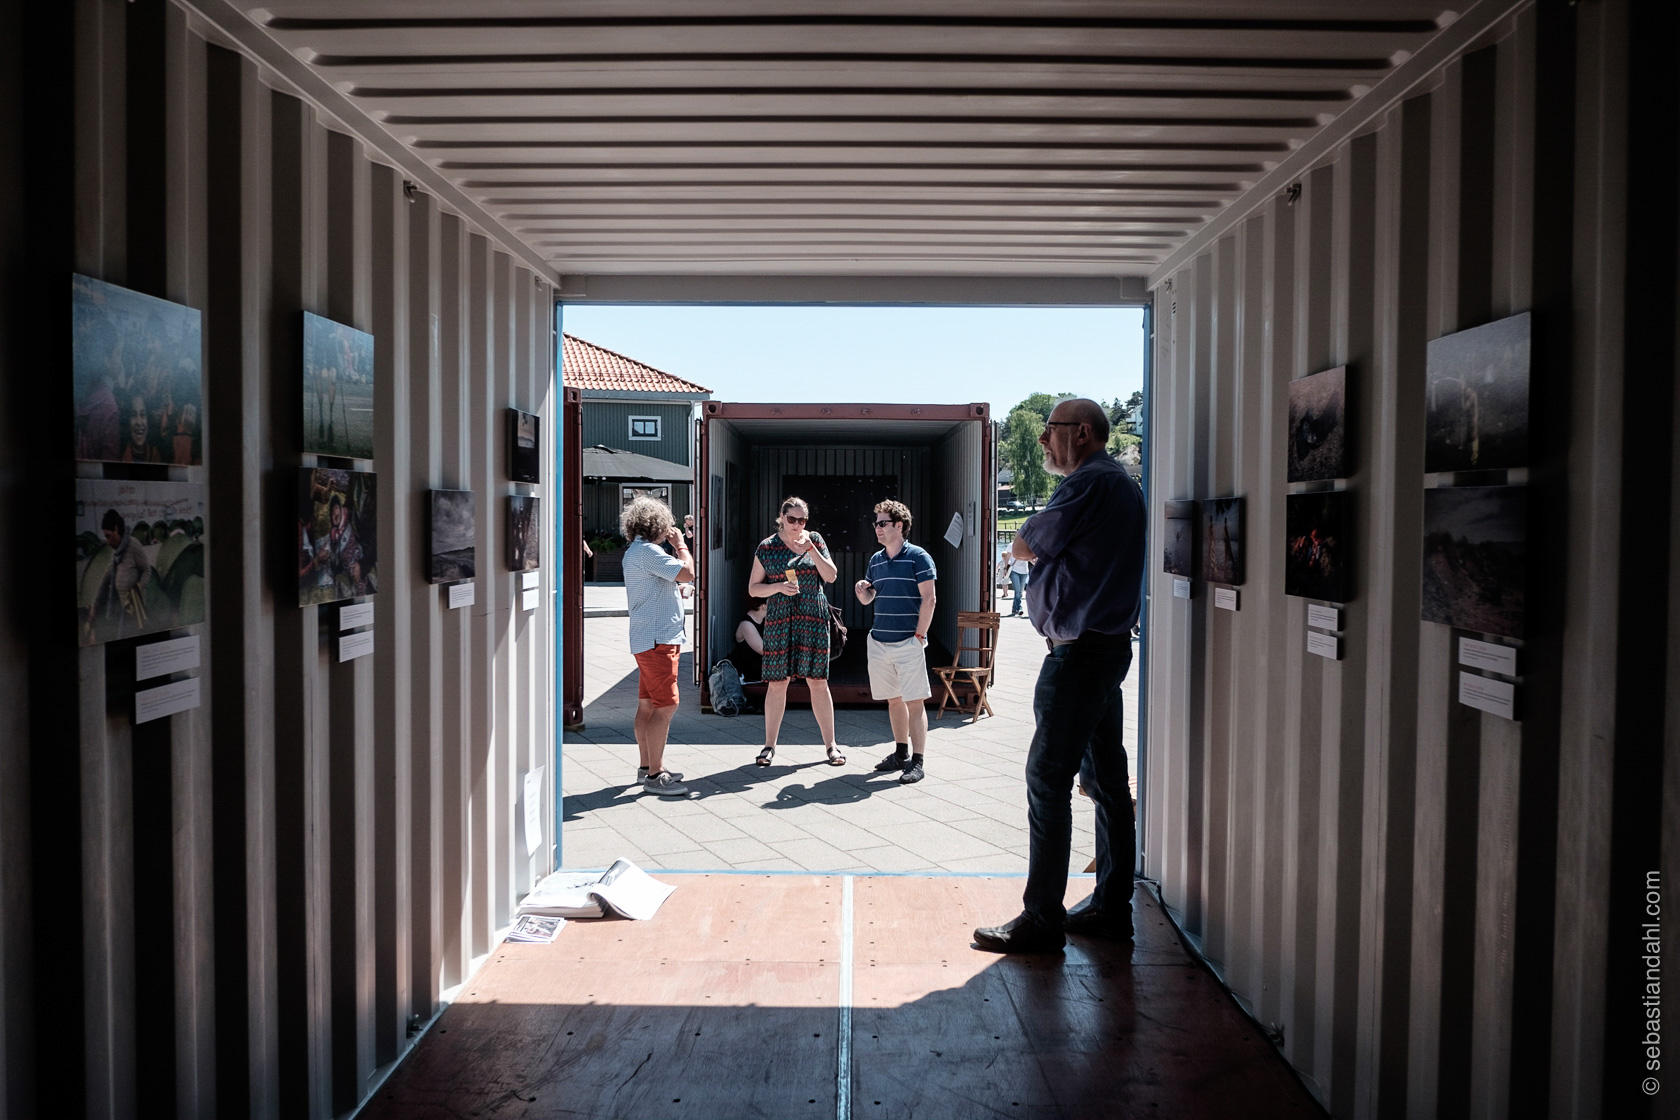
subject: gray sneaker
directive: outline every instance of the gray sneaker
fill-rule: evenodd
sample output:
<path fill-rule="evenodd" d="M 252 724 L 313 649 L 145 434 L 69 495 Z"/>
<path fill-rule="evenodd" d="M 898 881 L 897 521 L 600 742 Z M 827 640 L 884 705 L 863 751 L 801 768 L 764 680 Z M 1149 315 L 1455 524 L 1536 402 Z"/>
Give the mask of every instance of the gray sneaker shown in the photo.
<path fill-rule="evenodd" d="M 648 776 L 642 779 L 643 792 L 651 792 L 663 797 L 687 797 L 689 789 L 678 780 L 678 776 L 668 771 L 663 771 L 656 775 Z"/>
<path fill-rule="evenodd" d="M 648 776 L 648 768 L 644 766 L 637 769 L 636 781 L 639 783 L 643 782 Z M 681 772 L 671 772 L 675 780 L 681 782 L 685 775 Z"/>

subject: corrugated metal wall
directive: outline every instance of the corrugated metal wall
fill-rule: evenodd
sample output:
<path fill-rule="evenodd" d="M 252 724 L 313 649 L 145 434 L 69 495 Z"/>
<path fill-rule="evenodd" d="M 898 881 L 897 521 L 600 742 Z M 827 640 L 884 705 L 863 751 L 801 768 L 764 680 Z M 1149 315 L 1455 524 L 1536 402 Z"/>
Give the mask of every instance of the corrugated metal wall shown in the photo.
<path fill-rule="evenodd" d="M 7 653 L 6 722 L 31 725 L 29 761 L 10 743 L 0 781 L 0 862 L 7 864 L 0 1027 L 8 1086 L 2 1114 L 333 1116 L 355 1105 L 492 941 L 521 891 L 550 865 L 548 846 L 527 858 L 519 809 L 521 776 L 551 760 L 552 590 L 527 614 L 506 560 L 506 406 L 542 412 L 553 464 L 552 288 L 425 196 L 406 200 L 400 173 L 367 161 L 356 142 L 323 126 L 304 103 L 267 87 L 252 62 L 204 41 L 172 4 L 84 1 L 28 17 L 32 111 L 75 143 L 30 142 L 31 180 L 69 186 L 68 199 L 6 198 L 8 229 L 34 239 L 25 284 L 59 341 L 40 341 L 54 375 L 7 382 L 39 396 L 28 438 L 42 494 L 68 493 L 69 414 L 67 273 L 73 270 L 202 309 L 206 344 L 205 465 L 169 471 L 208 484 L 209 600 L 200 709 L 138 727 L 106 694 L 107 672 L 133 645 L 72 649 L 57 591 L 32 629 L 31 608 L 7 612 L 6 640 L 30 643 L 29 692 L 10 688 L 25 658 Z M 295 496 L 301 424 L 301 312 L 306 308 L 376 335 L 375 459 L 382 551 L 373 656 L 338 664 L 329 635 L 337 608 L 295 607 Z M 476 605 L 451 612 L 423 566 L 428 488 L 466 487 L 478 494 Z M 553 503 L 544 492 L 545 538 L 553 541 Z M 34 958 L 19 934 L 33 922 Z M 7 513 L 18 493 L 8 472 Z"/>
<path fill-rule="evenodd" d="M 1653 749 L 1618 725 L 1618 678 L 1634 663 L 1618 645 L 1618 614 L 1628 607 L 1616 553 L 1632 448 L 1623 446 L 1624 390 L 1653 371 L 1623 369 L 1627 41 L 1625 5 L 1531 6 L 1300 180 L 1299 198 L 1272 198 L 1156 285 L 1150 481 L 1156 539 L 1164 499 L 1246 496 L 1248 568 L 1238 613 L 1215 609 L 1203 584 L 1191 600 L 1174 599 L 1157 547 L 1151 559 L 1145 865 L 1186 927 L 1261 1021 L 1277 1026 L 1284 1052 L 1337 1116 L 1599 1115 L 1606 1061 L 1627 1070 L 1635 1051 L 1606 1056 L 1606 977 L 1627 964 L 1606 927 L 1635 917 L 1630 903 L 1610 918 L 1612 854 L 1627 825 L 1612 818 L 1612 773 L 1628 753 Z M 1508 474 L 1530 490 L 1528 640 L 1521 645 L 1523 722 L 1510 722 L 1455 703 L 1454 630 L 1420 621 L 1425 342 L 1530 308 L 1536 313 L 1529 468 Z M 1288 381 L 1344 363 L 1349 365 L 1354 574 L 1339 663 L 1305 652 L 1305 601 L 1282 594 L 1285 494 Z M 1631 701 L 1662 716 L 1660 686 Z M 1680 813 L 1672 778 L 1661 816 Z"/>

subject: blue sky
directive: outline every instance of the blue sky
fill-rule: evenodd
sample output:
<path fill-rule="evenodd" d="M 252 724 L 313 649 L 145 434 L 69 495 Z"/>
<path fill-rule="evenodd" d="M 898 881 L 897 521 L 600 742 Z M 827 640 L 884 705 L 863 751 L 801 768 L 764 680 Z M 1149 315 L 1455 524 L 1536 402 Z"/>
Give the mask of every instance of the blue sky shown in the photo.
<path fill-rule="evenodd" d="M 564 308 L 565 332 L 711 388 L 715 399 L 746 402 L 990 403 L 998 420 L 1031 392 L 1070 393 L 1097 398 L 1124 398 L 1142 387 L 1142 309 L 716 306 L 583 306 Z"/>

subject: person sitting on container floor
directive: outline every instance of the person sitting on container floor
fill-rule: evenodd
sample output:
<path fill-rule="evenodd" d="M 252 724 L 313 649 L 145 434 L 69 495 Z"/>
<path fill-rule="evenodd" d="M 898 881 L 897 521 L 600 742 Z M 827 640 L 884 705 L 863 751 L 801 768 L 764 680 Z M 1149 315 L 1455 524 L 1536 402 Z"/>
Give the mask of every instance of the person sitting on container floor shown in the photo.
<path fill-rule="evenodd" d="M 670 725 L 679 704 L 677 679 L 681 645 L 685 639 L 684 613 L 676 586 L 694 581 L 695 564 L 666 504 L 656 499 L 643 496 L 634 499 L 621 514 L 621 533 L 630 542 L 624 552 L 623 569 L 629 612 L 630 649 L 639 667 L 638 705 L 633 725 L 639 753 L 638 777 L 644 790 L 668 797 L 685 797 L 689 790 L 681 784 L 682 775 L 665 769 L 664 754 Z M 666 552 L 661 543 L 674 547 L 676 556 Z"/>
<path fill-rule="evenodd" d="M 1050 647 L 1036 683 L 1033 707 L 1037 725 L 1026 762 L 1030 859 L 1021 915 L 1002 925 L 974 930 L 975 946 L 995 952 L 1060 952 L 1067 931 L 1126 940 L 1133 936 L 1131 901 L 1135 855 L 1135 829 L 1122 736 L 1122 684 L 1132 660 L 1131 633 L 1141 604 L 1146 508 L 1139 486 L 1105 451 L 1110 428 L 1106 414 L 1094 401 L 1071 398 L 1056 405 L 1040 437 L 1047 471 L 1065 478 L 1046 507 L 1023 524 L 1012 545 L 1013 556 L 1038 564 L 1028 588 L 1030 621 Z M 1070 910 L 1064 909 L 1071 846 L 1072 786 L 1077 775 L 1095 806 L 1096 880 L 1093 894 Z"/>
<path fill-rule="evenodd" d="M 730 655 L 730 659 L 744 682 L 757 682 L 762 680 L 762 661 L 764 649 L 764 626 L 768 612 L 767 601 L 761 597 L 749 596 L 747 616 L 738 624 L 735 633 L 736 644 Z"/>
<path fill-rule="evenodd" d="M 926 551 L 906 540 L 914 519 L 907 505 L 890 499 L 874 506 L 874 531 L 882 547 L 868 562 L 867 578 L 857 581 L 854 591 L 860 604 L 874 604 L 873 620 L 867 643 L 871 696 L 886 701 L 896 749 L 876 764 L 875 770 L 900 770 L 899 782 L 909 784 L 923 780 L 927 724 L 925 701 L 932 693 L 924 652 L 936 602 L 934 561 Z"/>

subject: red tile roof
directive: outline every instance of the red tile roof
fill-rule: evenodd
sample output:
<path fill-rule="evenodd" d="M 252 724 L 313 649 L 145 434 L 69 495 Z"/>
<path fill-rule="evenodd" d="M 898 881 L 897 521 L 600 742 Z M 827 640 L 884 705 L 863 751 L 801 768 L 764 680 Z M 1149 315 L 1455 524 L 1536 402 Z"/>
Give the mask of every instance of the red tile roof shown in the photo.
<path fill-rule="evenodd" d="M 563 337 L 562 370 L 563 384 L 587 390 L 625 391 L 658 393 L 709 394 L 711 390 L 566 333 Z"/>

